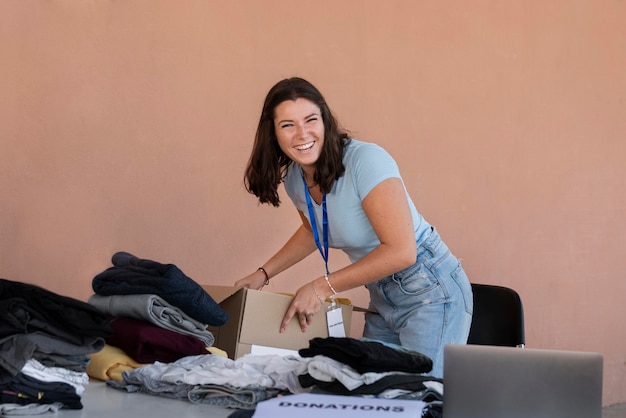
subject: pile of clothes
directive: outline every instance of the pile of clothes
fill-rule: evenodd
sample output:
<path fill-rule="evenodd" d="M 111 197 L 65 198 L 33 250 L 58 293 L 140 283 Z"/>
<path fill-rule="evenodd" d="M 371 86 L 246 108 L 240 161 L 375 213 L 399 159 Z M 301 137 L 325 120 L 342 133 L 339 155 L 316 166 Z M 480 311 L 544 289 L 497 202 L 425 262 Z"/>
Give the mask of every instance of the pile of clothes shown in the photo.
<path fill-rule="evenodd" d="M 257 403 L 277 396 L 310 392 L 351 396 L 367 396 L 391 399 L 411 399 L 426 402 L 422 417 L 437 418 L 442 415 L 443 380 L 426 375 L 432 368 L 432 360 L 420 353 L 372 340 L 334 337 L 310 339 L 309 346 L 298 351 L 299 356 L 260 355 L 248 354 L 236 360 L 215 356 L 189 356 L 170 363 L 156 363 L 124 372 L 122 381 L 107 381 L 109 386 L 130 392 L 138 392 L 190 401 L 199 404 L 208 404 L 237 409 L 231 416 L 241 417 L 252 416 Z"/>
<path fill-rule="evenodd" d="M 122 371 L 157 362 L 169 363 L 187 356 L 224 353 L 213 347 L 215 337 L 207 329 L 207 325 L 221 326 L 228 320 L 228 315 L 205 290 L 173 264 L 164 264 L 151 260 L 139 258 L 127 252 L 117 252 L 112 257 L 112 266 L 95 276 L 91 282 L 95 294 L 89 298 L 88 303 L 107 316 L 114 333 L 106 339 L 106 346 L 102 351 L 91 356 L 92 361 L 88 370 L 90 376 L 104 380 L 121 380 Z"/>
<path fill-rule="evenodd" d="M 0 415 L 33 415 L 65 408 L 82 409 L 81 397 L 90 376 L 106 381 L 109 387 L 128 392 L 137 392 L 235 409 L 231 417 L 251 417 L 258 403 L 282 395 L 309 393 L 419 400 L 427 404 L 421 417 L 441 418 L 443 394 L 443 381 L 428 375 L 432 368 L 432 360 L 420 353 L 378 341 L 343 337 L 314 338 L 295 355 L 246 355 L 236 360 L 228 359 L 224 352 L 214 347 L 214 337 L 207 329 L 207 325 L 220 326 L 227 322 L 228 315 L 205 290 L 174 265 L 139 258 L 126 252 L 117 252 L 112 257 L 113 265 L 94 277 L 92 283 L 94 294 L 84 302 L 50 292 L 37 286 L 0 279 L 0 400 Z"/>
<path fill-rule="evenodd" d="M 90 354 L 100 351 L 105 345 L 105 339 L 113 333 L 105 315 L 89 304 L 69 297 L 63 296 L 31 284 L 0 279 L 0 376 L 0 415 L 28 415 L 57 411 L 62 408 L 73 409 L 83 409 L 81 398 L 89 379 L 86 370 Z"/>

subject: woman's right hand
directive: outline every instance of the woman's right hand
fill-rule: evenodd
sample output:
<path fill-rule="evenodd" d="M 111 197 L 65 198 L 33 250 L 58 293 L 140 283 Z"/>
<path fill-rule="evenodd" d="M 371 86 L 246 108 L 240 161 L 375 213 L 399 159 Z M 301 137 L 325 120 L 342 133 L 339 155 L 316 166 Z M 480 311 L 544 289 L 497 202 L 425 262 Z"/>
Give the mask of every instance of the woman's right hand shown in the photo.
<path fill-rule="evenodd" d="M 247 288 L 255 290 L 259 290 L 265 285 L 266 277 L 264 273 L 260 270 L 258 270 L 252 273 L 245 277 L 235 282 L 234 287 L 237 288 Z"/>

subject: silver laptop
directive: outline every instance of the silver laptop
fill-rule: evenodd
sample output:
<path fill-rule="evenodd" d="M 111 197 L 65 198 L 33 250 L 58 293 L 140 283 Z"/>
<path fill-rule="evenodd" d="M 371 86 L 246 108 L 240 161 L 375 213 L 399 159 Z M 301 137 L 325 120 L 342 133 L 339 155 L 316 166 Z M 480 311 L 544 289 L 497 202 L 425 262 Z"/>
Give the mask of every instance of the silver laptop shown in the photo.
<path fill-rule="evenodd" d="M 444 349 L 444 385 L 443 418 L 601 418 L 602 395 L 603 356 L 599 353 L 474 345 L 446 345 Z"/>

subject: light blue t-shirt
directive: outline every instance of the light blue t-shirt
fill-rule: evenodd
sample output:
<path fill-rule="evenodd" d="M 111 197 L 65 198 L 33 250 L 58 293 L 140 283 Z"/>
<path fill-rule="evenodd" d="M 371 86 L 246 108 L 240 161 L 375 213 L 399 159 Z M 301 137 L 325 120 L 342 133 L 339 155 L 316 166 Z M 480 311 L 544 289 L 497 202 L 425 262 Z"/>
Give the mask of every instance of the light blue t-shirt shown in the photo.
<path fill-rule="evenodd" d="M 352 139 L 348 146 L 344 149 L 343 163 L 346 170 L 342 177 L 335 181 L 330 192 L 326 196 L 329 232 L 329 247 L 343 250 L 353 263 L 362 258 L 380 244 L 379 240 L 362 207 L 362 201 L 375 186 L 389 178 L 401 178 L 397 164 L 385 150 L 378 145 Z M 310 221 L 302 175 L 301 166 L 294 163 L 288 169 L 284 182 L 286 192 L 298 210 L 302 211 L 306 217 Z M 425 231 L 431 227 L 417 211 L 407 192 L 407 198 L 411 212 L 417 245 Z M 322 207 L 313 201 L 320 240 L 322 242 Z"/>

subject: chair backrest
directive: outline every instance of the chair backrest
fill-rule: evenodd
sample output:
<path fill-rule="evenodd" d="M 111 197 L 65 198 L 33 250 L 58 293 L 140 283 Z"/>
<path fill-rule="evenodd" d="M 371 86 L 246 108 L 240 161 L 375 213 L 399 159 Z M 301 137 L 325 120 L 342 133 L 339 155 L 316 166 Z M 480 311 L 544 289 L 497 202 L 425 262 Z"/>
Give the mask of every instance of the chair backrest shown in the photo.
<path fill-rule="evenodd" d="M 513 289 L 501 286 L 472 283 L 474 302 L 474 308 L 472 322 L 468 339 L 468 344 L 520 347 L 525 347 L 525 335 L 523 305 L 519 294 Z"/>

